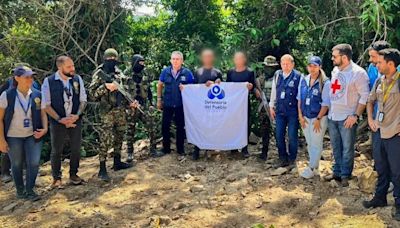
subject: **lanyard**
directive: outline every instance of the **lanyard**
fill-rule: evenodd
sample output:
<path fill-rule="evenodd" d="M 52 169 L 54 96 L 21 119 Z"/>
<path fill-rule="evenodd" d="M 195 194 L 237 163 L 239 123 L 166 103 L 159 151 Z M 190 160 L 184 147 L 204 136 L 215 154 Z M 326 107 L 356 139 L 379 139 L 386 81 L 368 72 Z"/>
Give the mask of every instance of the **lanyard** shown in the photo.
<path fill-rule="evenodd" d="M 64 88 L 64 92 L 65 92 L 68 98 L 69 100 L 71 96 L 72 96 L 71 91 L 71 89 L 70 80 L 68 80 L 67 84 Z"/>
<path fill-rule="evenodd" d="M 385 87 L 386 83 L 384 82 L 382 83 L 383 97 L 383 102 L 384 104 L 387 100 L 389 96 L 390 92 L 394 85 L 397 81 L 399 77 L 399 73 L 397 73 L 393 79 L 391 83 L 385 91 Z"/>
<path fill-rule="evenodd" d="M 28 112 L 31 105 L 31 100 L 29 96 L 29 99 L 28 104 L 26 108 L 24 106 L 21 101 L 21 99 L 20 99 L 18 94 L 17 93 L 17 98 L 19 102 L 19 103 L 23 110 L 25 114 L 25 117 L 28 117 Z"/>

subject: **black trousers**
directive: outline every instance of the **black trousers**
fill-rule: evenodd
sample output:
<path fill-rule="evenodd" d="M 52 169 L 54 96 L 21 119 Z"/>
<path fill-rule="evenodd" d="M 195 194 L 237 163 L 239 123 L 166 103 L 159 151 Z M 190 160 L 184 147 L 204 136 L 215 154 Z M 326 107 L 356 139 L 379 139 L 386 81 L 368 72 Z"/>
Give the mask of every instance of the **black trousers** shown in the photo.
<path fill-rule="evenodd" d="M 69 175 L 76 175 L 78 171 L 80 158 L 80 152 L 82 137 L 82 120 L 77 120 L 75 128 L 66 128 L 65 125 L 50 123 L 51 143 L 52 148 L 51 153 L 51 161 L 52 175 L 55 180 L 61 180 L 62 175 L 61 170 L 61 159 L 62 153 L 64 149 L 64 143 L 67 136 L 69 137 L 70 141 L 70 152 L 71 150 L 70 159 L 70 168 Z"/>
<path fill-rule="evenodd" d="M 177 152 L 180 154 L 184 154 L 184 139 L 185 135 L 184 126 L 185 125 L 184 121 L 184 117 L 183 106 L 179 107 L 163 107 L 162 124 L 163 147 L 165 153 L 170 153 L 171 141 L 170 139 L 171 135 L 170 129 L 172 120 L 173 120 L 176 126 L 176 142 Z"/>
<path fill-rule="evenodd" d="M 393 194 L 395 199 L 395 204 L 400 207 L 400 149 L 400 137 L 397 133 L 396 136 L 389 139 L 381 139 L 381 146 L 380 150 L 373 150 L 373 155 L 375 163 L 376 170 L 378 174 L 378 178 L 375 195 L 376 197 L 385 199 L 389 188 L 390 182 L 392 182 L 394 186 Z"/>

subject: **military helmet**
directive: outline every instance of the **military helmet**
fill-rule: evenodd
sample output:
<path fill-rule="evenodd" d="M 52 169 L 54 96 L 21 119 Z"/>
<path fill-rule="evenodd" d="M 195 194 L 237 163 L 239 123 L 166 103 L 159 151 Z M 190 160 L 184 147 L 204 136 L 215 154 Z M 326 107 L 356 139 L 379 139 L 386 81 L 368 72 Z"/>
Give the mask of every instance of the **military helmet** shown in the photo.
<path fill-rule="evenodd" d="M 277 66 L 279 65 L 276 60 L 276 57 L 269 55 L 265 57 L 264 60 L 263 64 L 266 66 Z"/>
<path fill-rule="evenodd" d="M 109 48 L 105 50 L 104 55 L 104 59 L 113 57 L 117 59 L 118 59 L 118 52 L 113 48 Z"/>

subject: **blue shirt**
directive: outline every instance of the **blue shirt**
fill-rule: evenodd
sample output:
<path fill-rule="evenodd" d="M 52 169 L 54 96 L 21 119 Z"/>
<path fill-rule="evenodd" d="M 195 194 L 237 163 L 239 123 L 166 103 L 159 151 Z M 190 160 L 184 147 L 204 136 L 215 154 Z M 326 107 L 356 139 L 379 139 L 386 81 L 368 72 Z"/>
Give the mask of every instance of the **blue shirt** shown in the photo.
<path fill-rule="evenodd" d="M 159 80 L 164 83 L 165 83 L 165 80 L 168 75 L 172 75 L 175 80 L 176 78 L 182 74 L 184 74 L 186 78 L 186 82 L 181 84 L 190 84 L 194 83 L 194 77 L 191 71 L 188 69 L 184 67 L 182 67 L 174 74 L 173 69 L 172 71 L 172 66 L 166 67 L 168 68 L 163 69 L 160 75 Z"/>
<path fill-rule="evenodd" d="M 179 84 L 189 84 L 194 83 L 194 77 L 192 73 L 189 69 L 183 67 L 175 73 L 172 70 L 172 65 L 162 70 L 159 79 L 164 85 L 163 102 L 165 107 L 182 107 L 182 99 L 181 92 L 179 88 Z"/>

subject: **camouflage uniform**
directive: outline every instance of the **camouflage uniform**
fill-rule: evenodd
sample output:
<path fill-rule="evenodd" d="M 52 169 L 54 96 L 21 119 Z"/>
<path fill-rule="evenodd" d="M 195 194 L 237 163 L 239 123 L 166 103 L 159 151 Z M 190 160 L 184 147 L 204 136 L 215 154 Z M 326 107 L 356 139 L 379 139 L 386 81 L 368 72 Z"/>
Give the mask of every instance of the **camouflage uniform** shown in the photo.
<path fill-rule="evenodd" d="M 265 73 L 261 75 L 256 79 L 257 83 L 256 84 L 260 86 L 261 91 L 265 93 L 265 101 L 267 102 L 266 98 L 269 94 L 271 89 L 272 76 L 276 69 L 275 68 L 279 66 L 274 56 L 266 56 L 263 63 L 265 66 Z M 261 105 L 258 110 L 259 113 L 260 127 L 262 138 L 262 152 L 260 156 L 261 159 L 265 160 L 267 159 L 269 146 L 271 127 L 271 123 L 269 115 L 269 110 L 267 110 Z"/>
<path fill-rule="evenodd" d="M 156 109 L 152 106 L 152 102 L 151 83 L 146 74 L 142 73 L 135 73 L 131 70 L 126 73 L 130 75 L 128 76 L 124 83 L 125 88 L 139 103 L 141 108 L 144 112 L 144 114 L 137 110 L 131 109 L 127 110 L 126 123 L 127 121 L 127 129 L 126 134 L 128 154 L 133 154 L 134 150 L 133 146 L 135 139 L 136 124 L 140 121 L 143 123 L 146 132 L 150 140 L 150 152 L 154 153 L 156 149 L 156 130 L 157 126 L 155 122 L 156 114 Z"/>
<path fill-rule="evenodd" d="M 259 114 L 260 127 L 262 138 L 262 154 L 261 156 L 265 155 L 265 159 L 266 157 L 268 152 L 270 137 L 271 125 L 269 117 L 264 107 L 262 107 L 262 108 L 258 110 Z M 263 76 L 259 76 L 256 80 L 258 80 L 261 87 L 261 89 L 266 95 L 266 84 L 265 75 L 261 75 Z"/>
<path fill-rule="evenodd" d="M 129 105 L 125 98 L 117 91 L 110 92 L 105 86 L 105 82 L 102 80 L 98 74 L 99 70 L 102 70 L 103 65 L 100 65 L 95 71 L 93 75 L 91 84 L 89 86 L 89 94 L 92 98 L 92 99 L 100 102 L 100 106 L 101 126 L 99 156 L 100 161 L 105 161 L 107 157 L 107 153 L 110 148 L 114 148 L 113 155 L 120 155 L 122 147 L 123 139 L 126 129 L 127 124 L 126 121 L 126 110 Z M 117 75 L 121 72 L 119 68 L 115 67 L 115 71 Z M 116 80 L 121 83 L 122 80 Z"/>

